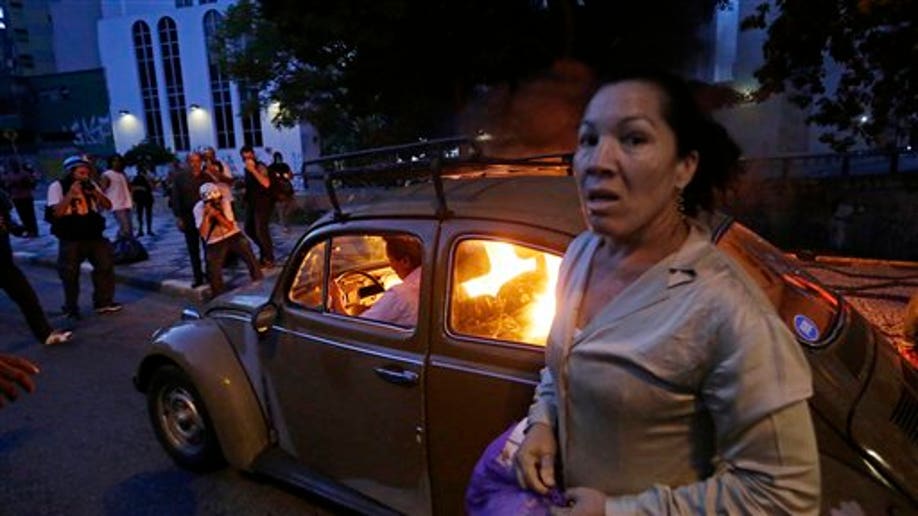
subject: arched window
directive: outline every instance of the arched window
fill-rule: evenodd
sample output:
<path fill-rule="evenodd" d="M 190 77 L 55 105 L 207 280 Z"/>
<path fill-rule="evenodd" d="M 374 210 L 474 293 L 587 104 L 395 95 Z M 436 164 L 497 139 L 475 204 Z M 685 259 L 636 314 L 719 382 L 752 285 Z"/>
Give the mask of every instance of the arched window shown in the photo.
<path fill-rule="evenodd" d="M 205 44 L 208 51 L 207 57 L 217 145 L 218 148 L 235 148 L 235 136 L 232 104 L 230 91 L 230 82 L 220 66 L 219 57 L 215 48 L 215 37 L 223 16 L 214 10 L 209 10 L 204 17 L 204 24 Z"/>
<path fill-rule="evenodd" d="M 255 147 L 263 146 L 262 130 L 258 100 L 258 90 L 245 84 L 241 81 L 238 86 L 240 101 L 242 105 L 242 117 L 243 139 L 246 144 Z"/>
<path fill-rule="evenodd" d="M 146 129 L 146 139 L 159 145 L 164 146 L 162 121 L 160 111 L 160 105 L 153 53 L 153 47 L 151 33 L 148 25 L 142 21 L 138 21 L 133 24 L 132 32 L 143 106 L 143 110 Z"/>
<path fill-rule="evenodd" d="M 173 134 L 174 148 L 179 151 L 186 151 L 190 149 L 187 117 L 180 57 L 176 25 L 172 18 L 164 17 L 158 23 L 158 30 L 160 42 L 169 114 Z"/>

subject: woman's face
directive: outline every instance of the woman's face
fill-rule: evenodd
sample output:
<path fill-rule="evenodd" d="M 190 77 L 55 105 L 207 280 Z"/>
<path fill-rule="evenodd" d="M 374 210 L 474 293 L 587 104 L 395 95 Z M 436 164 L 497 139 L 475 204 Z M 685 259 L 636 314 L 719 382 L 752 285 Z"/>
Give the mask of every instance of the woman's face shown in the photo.
<path fill-rule="evenodd" d="M 678 223 L 680 219 L 676 206 L 677 193 L 689 183 L 697 165 L 697 152 L 693 151 L 684 157 L 678 157 L 675 134 L 663 117 L 662 108 L 663 91 L 653 83 L 631 80 L 604 86 L 593 97 L 587 107 L 579 129 L 578 147 L 574 159 L 574 169 L 583 209 L 589 226 L 597 233 L 618 240 L 633 240 L 650 228 L 669 223 Z"/>

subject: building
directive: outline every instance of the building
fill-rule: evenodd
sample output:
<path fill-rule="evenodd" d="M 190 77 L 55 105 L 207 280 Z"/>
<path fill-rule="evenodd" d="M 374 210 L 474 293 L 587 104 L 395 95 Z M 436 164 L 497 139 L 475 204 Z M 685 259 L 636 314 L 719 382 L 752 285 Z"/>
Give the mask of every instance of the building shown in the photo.
<path fill-rule="evenodd" d="M 750 93 L 759 87 L 753 72 L 763 64 L 762 48 L 767 35 L 763 30 L 741 31 L 740 22 L 752 13 L 761 0 L 730 0 L 725 8 L 715 12 L 712 22 L 701 30 L 700 34 L 708 51 L 703 53 L 687 73 L 701 81 L 726 87 L 736 91 L 741 95 Z M 805 122 L 806 113 L 788 101 L 785 95 L 779 95 L 759 104 L 749 100 L 715 112 L 714 117 L 725 126 L 749 158 L 791 154 L 828 153 L 833 151 L 818 139 L 821 128 L 808 126 Z"/>
<path fill-rule="evenodd" d="M 101 18 L 98 23 L 98 50 L 106 75 L 115 148 L 122 153 L 144 140 L 158 143 L 178 154 L 203 146 L 215 146 L 219 157 L 240 172 L 238 149 L 247 144 L 253 146 L 266 161 L 272 151 L 280 151 L 291 166 L 298 169 L 304 158 L 318 155 L 318 139 L 311 126 L 277 129 L 270 123 L 276 107 L 270 106 L 256 114 L 245 114 L 241 108 L 254 92 L 229 80 L 209 48 L 208 42 L 222 20 L 222 13 L 234 0 L 164 0 L 153 2 L 122 0 L 101 0 Z"/>
<path fill-rule="evenodd" d="M 12 156 L 39 164 L 39 168 L 54 175 L 57 171 L 61 156 L 79 151 L 105 155 L 114 151 L 104 73 L 96 48 L 96 24 L 101 12 L 99 2 L 80 0 L 0 0 L 0 137 L 0 155 Z"/>

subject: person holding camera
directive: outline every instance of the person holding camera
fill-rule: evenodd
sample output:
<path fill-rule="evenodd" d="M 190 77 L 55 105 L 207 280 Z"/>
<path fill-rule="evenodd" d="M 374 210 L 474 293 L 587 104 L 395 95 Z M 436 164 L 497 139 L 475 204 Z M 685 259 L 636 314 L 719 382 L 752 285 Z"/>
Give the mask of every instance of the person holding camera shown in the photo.
<path fill-rule="evenodd" d="M 102 191 L 100 186 L 91 179 L 92 164 L 81 156 L 71 156 L 63 161 L 64 175 L 49 185 L 47 196 L 47 216 L 52 226 L 51 232 L 59 239 L 58 271 L 63 284 L 65 296 L 64 312 L 70 319 L 80 319 L 78 306 L 80 265 L 87 258 L 92 265 L 93 303 L 95 311 L 100 314 L 112 313 L 121 310 L 122 306 L 113 300 L 115 287 L 113 246 L 104 236 L 105 220 L 100 212 L 111 208 L 112 204 Z"/>
<path fill-rule="evenodd" d="M 213 297 L 224 291 L 222 271 L 228 253 L 232 252 L 241 257 L 248 269 L 252 280 L 260 280 L 263 276 L 249 243 L 237 225 L 229 200 L 225 198 L 216 184 L 208 182 L 200 186 L 200 199 L 193 209 L 195 222 L 206 247 L 205 254 L 207 274 Z"/>
<path fill-rule="evenodd" d="M 253 239 L 259 250 L 260 258 L 260 265 L 265 268 L 273 268 L 275 258 L 272 238 L 269 228 L 269 222 L 274 209 L 274 200 L 270 188 L 271 182 L 267 167 L 257 159 L 254 150 L 251 146 L 247 145 L 241 148 L 240 153 L 245 169 L 245 193 L 246 213 L 245 230 L 249 237 Z"/>

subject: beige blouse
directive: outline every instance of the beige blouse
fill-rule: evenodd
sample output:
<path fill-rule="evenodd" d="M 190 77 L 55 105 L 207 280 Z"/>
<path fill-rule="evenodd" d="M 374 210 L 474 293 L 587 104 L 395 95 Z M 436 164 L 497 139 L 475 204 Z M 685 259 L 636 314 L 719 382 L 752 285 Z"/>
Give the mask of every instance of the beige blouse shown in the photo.
<path fill-rule="evenodd" d="M 606 514 L 815 514 L 819 506 L 818 454 L 806 400 L 812 393 L 810 373 L 804 354 L 763 293 L 734 262 L 711 244 L 707 232 L 696 225 L 681 248 L 640 276 L 579 331 L 574 328 L 591 261 L 601 239 L 588 231 L 573 241 L 564 258 L 558 288 L 558 311 L 553 324 L 546 353 L 547 364 L 530 410 L 530 422 L 544 422 L 557 429 L 564 487 L 591 487 L 607 494 Z"/>

